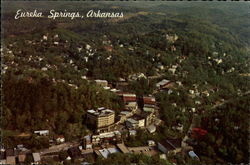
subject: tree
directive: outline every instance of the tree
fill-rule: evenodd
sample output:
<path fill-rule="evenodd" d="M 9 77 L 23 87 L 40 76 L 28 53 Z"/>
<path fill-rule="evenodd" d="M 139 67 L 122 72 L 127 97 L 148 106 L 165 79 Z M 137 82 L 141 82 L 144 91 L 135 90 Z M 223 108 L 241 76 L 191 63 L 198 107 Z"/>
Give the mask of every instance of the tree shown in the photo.
<path fill-rule="evenodd" d="M 68 157 L 68 155 L 67 151 L 61 151 L 59 154 L 59 158 L 62 162 L 63 161 Z"/>

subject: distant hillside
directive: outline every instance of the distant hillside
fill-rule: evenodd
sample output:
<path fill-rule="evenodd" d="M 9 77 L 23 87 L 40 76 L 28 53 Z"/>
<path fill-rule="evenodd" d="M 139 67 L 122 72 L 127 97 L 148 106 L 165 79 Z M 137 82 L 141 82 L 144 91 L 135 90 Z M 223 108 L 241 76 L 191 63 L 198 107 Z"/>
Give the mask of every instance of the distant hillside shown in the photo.
<path fill-rule="evenodd" d="M 246 163 L 247 149 L 239 147 L 244 144 L 247 132 L 244 125 L 237 135 L 231 130 L 238 120 L 245 124 L 247 100 L 242 95 L 249 90 L 249 22 L 248 3 L 217 3 L 147 2 L 135 2 L 94 2 L 69 2 L 59 2 L 31 2 L 28 6 L 26 2 L 4 2 L 3 23 L 3 68 L 4 120 L 2 126 L 8 132 L 31 132 L 38 129 L 49 129 L 52 135 L 64 134 L 66 140 L 79 139 L 91 131 L 86 126 L 84 118 L 87 109 L 103 106 L 114 109 L 117 113 L 124 108 L 119 97 L 111 91 L 105 90 L 94 83 L 94 79 L 104 79 L 108 81 L 111 87 L 116 88 L 121 80 L 127 83 L 125 91 L 135 93 L 139 96 L 147 95 L 157 92 L 156 97 L 160 108 L 159 115 L 166 124 L 156 131 L 159 137 L 175 136 L 184 137 L 186 132 L 176 133 L 172 128 L 178 124 L 184 125 L 186 131 L 189 127 L 192 116 L 195 112 L 200 114 L 211 122 L 202 126 L 210 132 L 212 140 L 203 145 L 201 140 L 198 147 L 202 147 L 201 153 L 201 162 L 209 164 L 230 162 L 235 163 Z M 99 19 L 88 19 L 80 20 L 60 19 L 54 20 L 29 18 L 14 20 L 13 16 L 18 8 L 28 9 L 35 8 L 39 9 L 47 8 L 74 10 L 85 12 L 91 9 L 96 9 L 116 11 L 123 11 L 126 16 L 123 20 Z M 212 127 L 214 114 L 208 112 L 212 107 L 226 100 L 232 101 L 224 106 L 222 112 L 217 114 L 231 127 L 221 131 L 223 135 L 217 135 L 216 130 Z M 155 90 L 155 83 L 163 79 L 167 79 L 177 85 L 168 92 L 160 92 Z M 19 141 L 10 136 L 5 136 L 4 140 L 8 147 L 12 147 Z M 25 139 L 31 147 L 34 141 Z M 224 128 L 225 124 L 221 123 L 219 127 Z M 215 141 L 223 136 L 224 140 Z M 37 144 L 36 148 L 42 147 Z M 138 75 L 143 75 L 141 79 Z M 208 149 L 210 153 L 205 153 Z"/>

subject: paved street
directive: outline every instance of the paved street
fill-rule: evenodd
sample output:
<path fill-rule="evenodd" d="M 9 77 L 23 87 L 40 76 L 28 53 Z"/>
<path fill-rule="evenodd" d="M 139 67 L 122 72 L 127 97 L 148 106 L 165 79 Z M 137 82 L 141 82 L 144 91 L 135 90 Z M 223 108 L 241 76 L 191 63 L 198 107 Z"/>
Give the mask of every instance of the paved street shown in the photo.
<path fill-rule="evenodd" d="M 41 150 L 40 153 L 41 155 L 50 154 L 48 153 L 53 153 L 61 151 L 67 150 L 72 147 L 77 146 L 80 144 L 77 142 L 67 142 L 62 144 L 52 146 L 47 149 Z"/>

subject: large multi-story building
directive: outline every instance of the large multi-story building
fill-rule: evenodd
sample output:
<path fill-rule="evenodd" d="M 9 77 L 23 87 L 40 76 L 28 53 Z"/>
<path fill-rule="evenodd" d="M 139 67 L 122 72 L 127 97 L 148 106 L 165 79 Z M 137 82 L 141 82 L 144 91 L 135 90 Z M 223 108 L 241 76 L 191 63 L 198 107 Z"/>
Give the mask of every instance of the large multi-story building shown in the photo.
<path fill-rule="evenodd" d="M 102 107 L 95 110 L 88 110 L 87 113 L 87 119 L 89 123 L 97 129 L 107 127 L 112 125 L 113 123 L 114 125 L 115 119 L 115 112 L 113 110 L 107 109 L 103 107 Z"/>

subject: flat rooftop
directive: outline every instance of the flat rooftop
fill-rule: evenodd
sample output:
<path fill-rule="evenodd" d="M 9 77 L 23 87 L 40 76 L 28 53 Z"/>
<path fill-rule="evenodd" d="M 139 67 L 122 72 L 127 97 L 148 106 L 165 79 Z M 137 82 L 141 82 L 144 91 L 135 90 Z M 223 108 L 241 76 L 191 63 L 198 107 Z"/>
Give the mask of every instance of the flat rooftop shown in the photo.
<path fill-rule="evenodd" d="M 87 110 L 88 113 L 96 116 L 104 116 L 115 113 L 114 110 L 107 109 L 103 107 L 97 109 L 96 110 L 92 109 L 91 110 Z"/>

